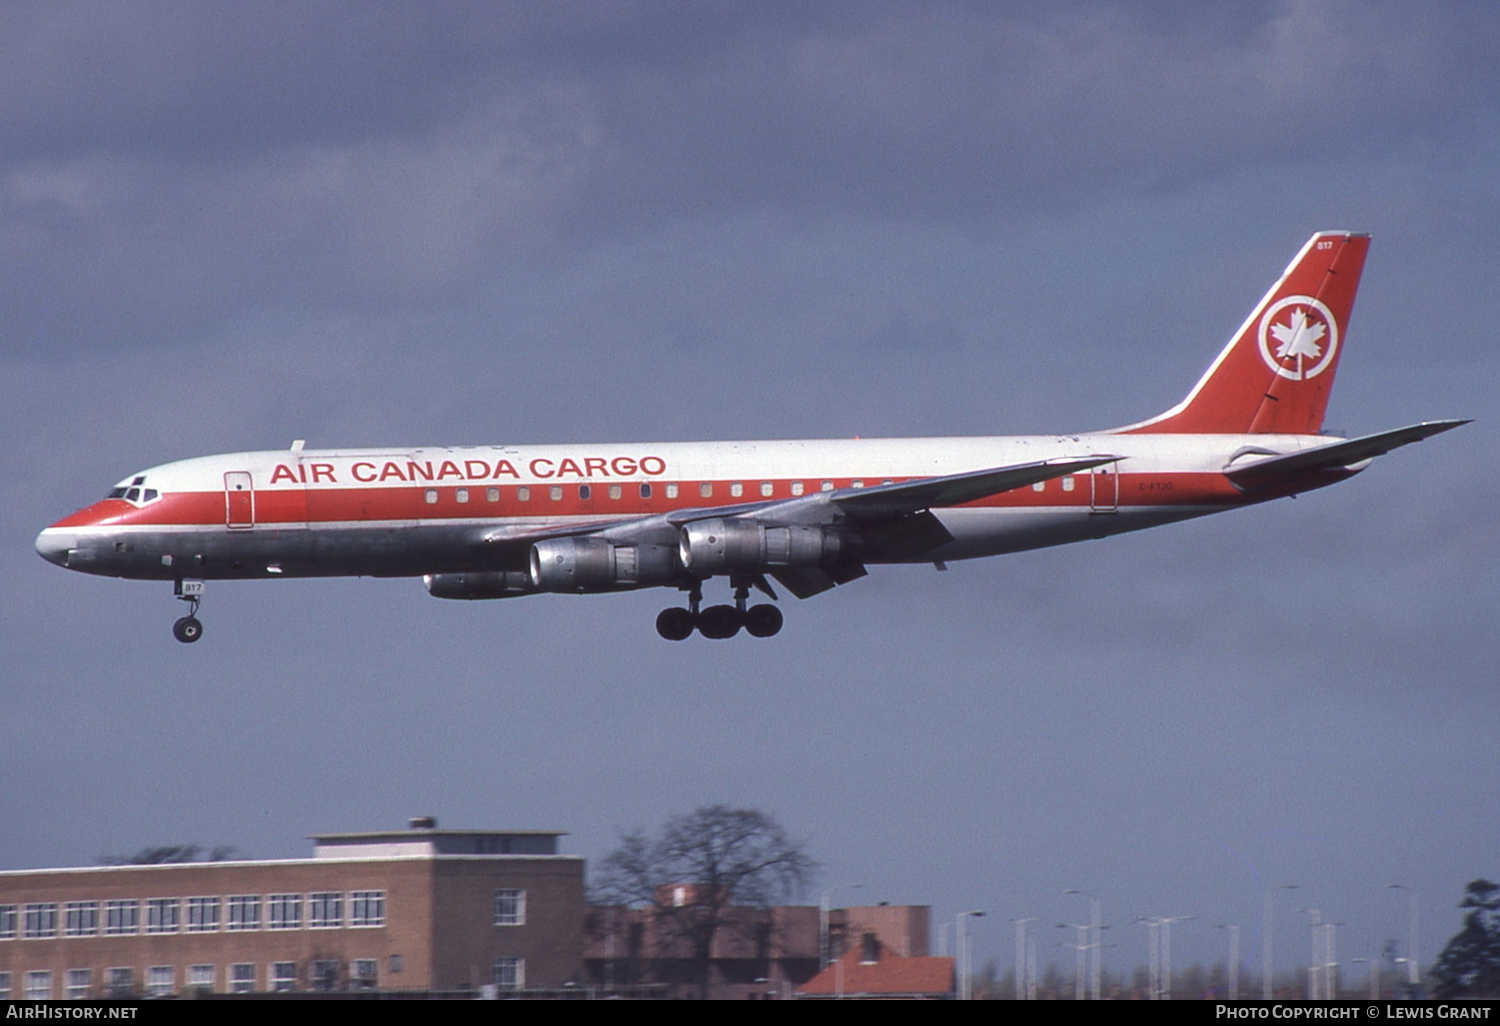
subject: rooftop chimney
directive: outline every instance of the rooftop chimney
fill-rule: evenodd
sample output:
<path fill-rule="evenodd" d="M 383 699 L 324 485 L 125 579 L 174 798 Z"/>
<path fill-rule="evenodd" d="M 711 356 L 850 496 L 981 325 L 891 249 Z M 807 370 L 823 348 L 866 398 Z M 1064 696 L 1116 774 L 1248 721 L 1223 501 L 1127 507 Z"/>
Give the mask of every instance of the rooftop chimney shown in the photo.
<path fill-rule="evenodd" d="M 409 829 L 414 830 L 430 830 L 435 829 L 437 825 L 437 821 L 436 817 L 428 816 L 421 816 L 409 818 Z"/>

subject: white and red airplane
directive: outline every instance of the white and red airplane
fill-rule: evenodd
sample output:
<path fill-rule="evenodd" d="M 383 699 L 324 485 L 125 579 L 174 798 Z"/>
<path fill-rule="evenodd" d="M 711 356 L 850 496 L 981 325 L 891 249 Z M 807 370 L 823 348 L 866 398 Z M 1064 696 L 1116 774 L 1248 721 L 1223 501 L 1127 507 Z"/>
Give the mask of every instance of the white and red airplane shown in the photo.
<path fill-rule="evenodd" d="M 769 577 L 802 599 L 851 581 L 877 563 L 944 563 L 1112 535 L 1250 505 L 1343 481 L 1389 450 L 1467 423 L 1444 419 L 1348 440 L 1319 434 L 1369 242 L 1365 234 L 1323 231 L 1309 240 L 1181 404 L 1150 420 L 1107 431 L 1049 436 L 476 447 L 310 451 L 296 441 L 289 450 L 210 456 L 166 464 L 128 476 L 99 501 L 42 530 L 35 547 L 45 559 L 69 569 L 120 577 L 171 581 L 191 611 L 173 626 L 178 641 L 201 637 L 197 611 L 205 580 L 321 576 L 421 576 L 436 598 L 491 599 L 546 592 L 591 593 L 669 586 L 688 592 L 687 605 L 663 610 L 655 625 L 663 638 L 774 636 L 784 620 L 774 604 L 746 605 L 753 587 L 776 599 Z M 700 608 L 704 581 L 727 576 L 735 602 Z"/>

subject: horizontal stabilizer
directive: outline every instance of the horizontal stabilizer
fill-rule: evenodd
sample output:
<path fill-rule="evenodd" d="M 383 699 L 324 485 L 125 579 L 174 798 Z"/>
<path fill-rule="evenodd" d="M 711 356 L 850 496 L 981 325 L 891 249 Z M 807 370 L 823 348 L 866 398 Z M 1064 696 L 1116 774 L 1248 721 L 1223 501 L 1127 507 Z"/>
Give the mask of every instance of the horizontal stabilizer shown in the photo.
<path fill-rule="evenodd" d="M 1275 456 L 1226 471 L 1226 476 L 1238 487 L 1245 489 L 1262 487 L 1291 476 L 1323 470 L 1341 469 L 1386 453 L 1396 448 L 1418 441 L 1471 422 L 1462 418 L 1419 423 L 1403 428 L 1321 446 L 1286 455 Z"/>
<path fill-rule="evenodd" d="M 861 517 L 898 515 L 925 509 L 955 506 L 1043 481 L 1061 477 L 1120 460 L 1120 456 L 1095 454 L 1081 457 L 1069 457 L 857 489 L 846 489 L 834 494 L 830 500 L 848 514 Z"/>

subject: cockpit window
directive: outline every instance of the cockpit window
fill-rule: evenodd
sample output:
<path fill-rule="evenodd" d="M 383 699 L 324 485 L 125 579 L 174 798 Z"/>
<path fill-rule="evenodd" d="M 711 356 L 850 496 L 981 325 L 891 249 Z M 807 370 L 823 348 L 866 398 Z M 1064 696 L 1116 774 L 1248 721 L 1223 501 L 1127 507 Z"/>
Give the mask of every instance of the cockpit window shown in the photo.
<path fill-rule="evenodd" d="M 125 497 L 127 501 L 135 502 L 139 500 L 141 489 L 133 487 L 126 492 Z"/>
<path fill-rule="evenodd" d="M 105 498 L 114 499 L 124 498 L 126 494 L 126 489 L 123 487 L 118 487 L 111 490 Z"/>
<path fill-rule="evenodd" d="M 147 503 L 154 501 L 158 496 L 158 491 L 155 489 L 145 489 L 143 493 L 143 501 Z"/>
<path fill-rule="evenodd" d="M 143 484 L 145 480 L 145 476 L 138 476 L 133 479 L 132 485 L 138 486 Z"/>

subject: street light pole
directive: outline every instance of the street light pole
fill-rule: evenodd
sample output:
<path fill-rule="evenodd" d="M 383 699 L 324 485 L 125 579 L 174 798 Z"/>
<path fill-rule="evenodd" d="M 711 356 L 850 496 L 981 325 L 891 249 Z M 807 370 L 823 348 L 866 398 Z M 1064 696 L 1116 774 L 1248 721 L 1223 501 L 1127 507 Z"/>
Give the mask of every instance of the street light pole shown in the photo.
<path fill-rule="evenodd" d="M 1012 918 L 1011 920 L 1015 925 L 1016 941 L 1015 1000 L 1025 1000 L 1028 993 L 1026 982 L 1026 924 L 1035 921 L 1037 917 Z"/>
<path fill-rule="evenodd" d="M 1094 894 L 1079 889 L 1069 888 L 1062 893 L 1088 897 L 1090 904 L 1090 927 L 1092 931 L 1091 943 L 1090 980 L 1090 999 L 1097 1001 L 1101 999 L 1101 959 L 1102 955 L 1101 920 L 1102 901 Z"/>
<path fill-rule="evenodd" d="M 956 923 L 956 944 L 958 948 L 960 968 L 960 1000 L 971 1000 L 971 989 L 967 926 L 966 921 L 967 917 L 982 917 L 986 914 L 981 910 L 959 912 Z"/>
<path fill-rule="evenodd" d="M 1262 1000 L 1272 1000 L 1274 995 L 1273 962 L 1273 896 L 1275 890 L 1286 890 L 1297 889 L 1298 885 L 1282 885 L 1273 889 L 1268 889 L 1263 892 L 1263 907 L 1262 984 Z"/>
<path fill-rule="evenodd" d="M 1239 992 L 1239 926 L 1235 924 L 1219 924 L 1216 928 L 1226 929 L 1229 933 L 1230 941 L 1230 950 L 1228 972 L 1229 999 L 1233 1001 L 1238 1000 Z"/>
<path fill-rule="evenodd" d="M 1406 962 L 1408 970 L 1409 997 L 1415 999 L 1418 995 L 1420 984 L 1419 958 L 1417 945 L 1418 929 L 1418 895 L 1416 891 L 1398 883 L 1392 883 L 1385 888 L 1405 892 L 1408 898 L 1409 927 L 1408 934 L 1408 948 Z"/>

